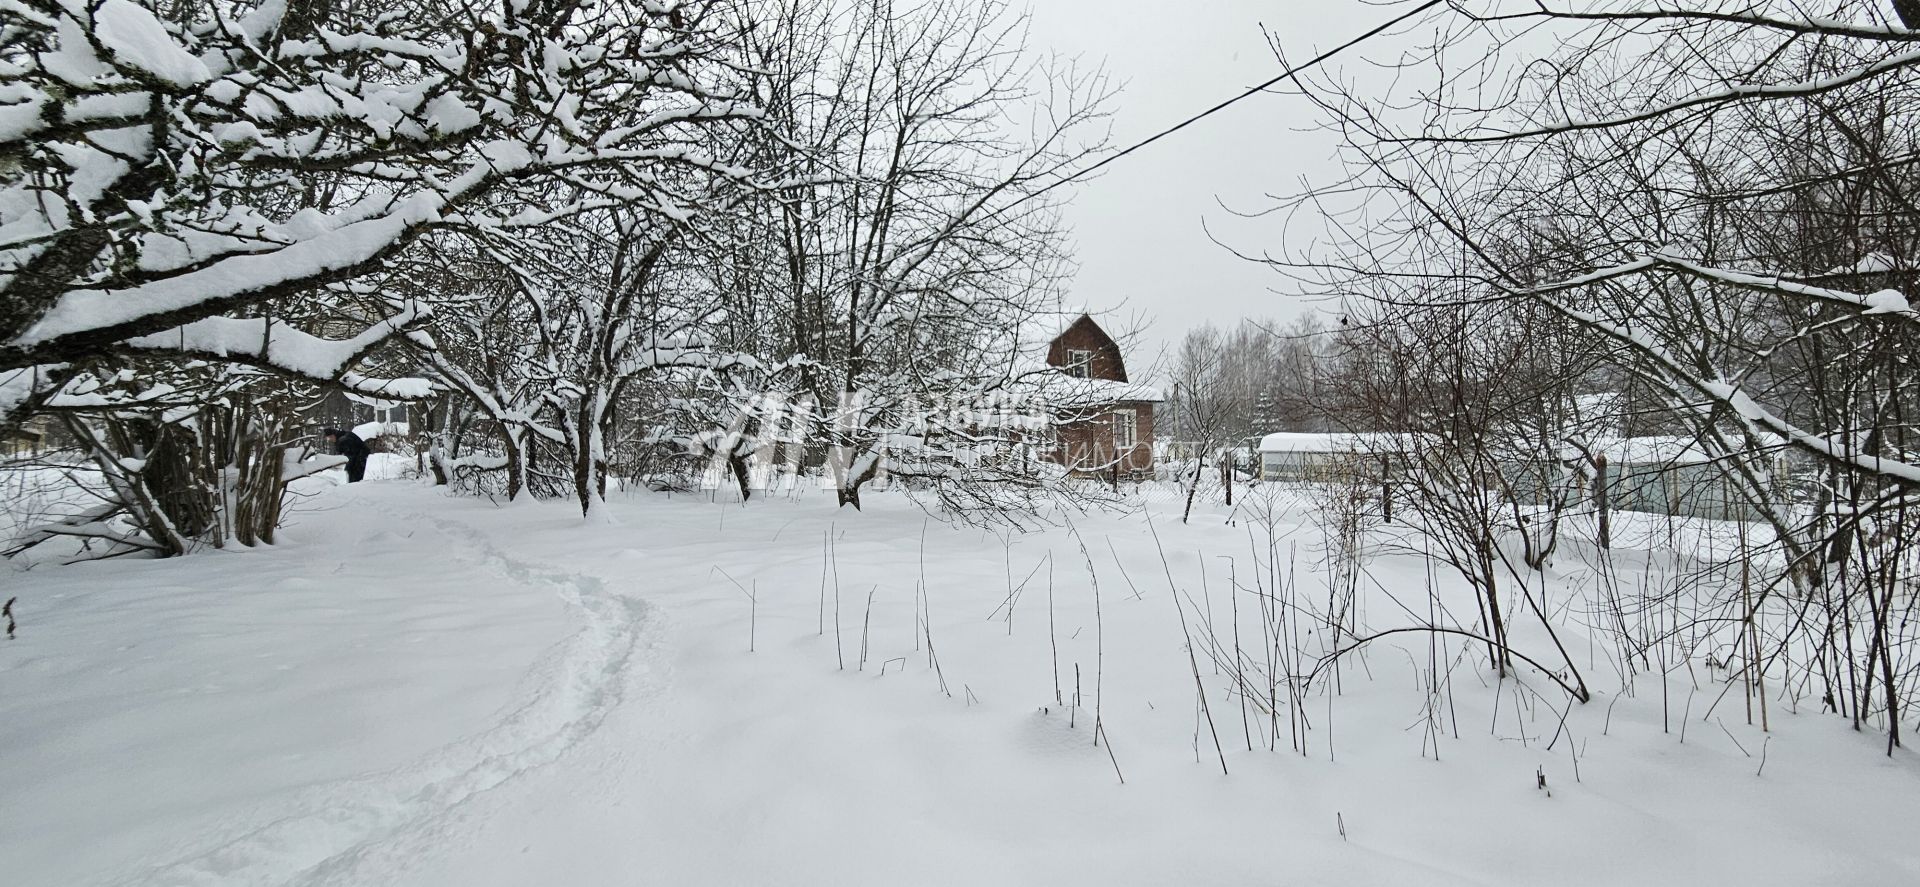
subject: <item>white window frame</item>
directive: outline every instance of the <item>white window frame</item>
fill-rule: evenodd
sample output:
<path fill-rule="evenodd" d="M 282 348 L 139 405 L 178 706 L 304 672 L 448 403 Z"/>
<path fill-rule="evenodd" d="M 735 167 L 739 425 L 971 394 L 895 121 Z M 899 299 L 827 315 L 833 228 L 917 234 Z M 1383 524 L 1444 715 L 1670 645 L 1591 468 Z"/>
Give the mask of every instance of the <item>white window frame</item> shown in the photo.
<path fill-rule="evenodd" d="M 1092 350 L 1068 349 L 1067 371 L 1069 375 L 1079 378 L 1090 378 L 1090 367 L 1093 354 Z"/>
<path fill-rule="evenodd" d="M 1115 446 L 1118 453 L 1123 454 L 1129 452 L 1139 444 L 1137 429 L 1137 411 L 1133 409 L 1116 409 L 1111 412 Z"/>

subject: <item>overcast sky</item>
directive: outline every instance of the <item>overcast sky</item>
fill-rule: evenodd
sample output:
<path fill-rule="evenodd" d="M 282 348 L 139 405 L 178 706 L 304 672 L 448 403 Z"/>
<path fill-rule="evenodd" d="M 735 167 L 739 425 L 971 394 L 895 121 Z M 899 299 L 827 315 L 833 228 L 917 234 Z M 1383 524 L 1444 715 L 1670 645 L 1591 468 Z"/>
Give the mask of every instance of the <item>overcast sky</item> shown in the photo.
<path fill-rule="evenodd" d="M 1298 97 L 1257 95 L 1107 167 L 1098 179 L 1076 187 L 1069 210 L 1080 266 L 1072 297 L 1088 307 L 1141 315 L 1151 347 L 1177 340 L 1187 328 L 1207 320 L 1224 325 L 1246 315 L 1288 319 L 1314 306 L 1272 291 L 1287 284 L 1271 271 L 1236 258 L 1208 239 L 1202 219 L 1222 238 L 1249 252 L 1276 247 L 1276 226 L 1245 223 L 1220 209 L 1217 199 L 1237 208 L 1259 208 L 1263 193 L 1290 192 L 1303 174 L 1329 171 L 1333 145 L 1326 137 L 1295 131 L 1310 122 L 1311 108 Z M 1081 56 L 1084 63 L 1100 63 L 1124 86 L 1115 106 L 1115 145 L 1126 146 L 1273 76 L 1281 70 L 1261 31 L 1262 24 L 1276 33 L 1292 59 L 1301 59 L 1351 38 L 1396 11 L 1356 2 L 1305 3 L 1292 0 L 1031 0 L 1033 48 Z"/>

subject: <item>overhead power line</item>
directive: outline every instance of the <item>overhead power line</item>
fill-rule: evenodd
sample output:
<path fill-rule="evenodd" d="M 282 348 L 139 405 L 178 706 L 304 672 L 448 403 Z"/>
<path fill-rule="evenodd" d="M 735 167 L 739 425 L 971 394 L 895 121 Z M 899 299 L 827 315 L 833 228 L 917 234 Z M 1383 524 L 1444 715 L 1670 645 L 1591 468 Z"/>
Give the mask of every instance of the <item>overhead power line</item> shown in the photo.
<path fill-rule="evenodd" d="M 1020 202 L 1039 197 L 1056 188 L 1085 177 L 1112 163 L 1210 116 L 1232 105 L 1312 68 L 1350 48 L 1446 2 L 1446 0 L 1431 0 L 1379 25 L 1275 76 L 1128 147 L 1084 169 L 1065 177 L 1023 198 Z"/>

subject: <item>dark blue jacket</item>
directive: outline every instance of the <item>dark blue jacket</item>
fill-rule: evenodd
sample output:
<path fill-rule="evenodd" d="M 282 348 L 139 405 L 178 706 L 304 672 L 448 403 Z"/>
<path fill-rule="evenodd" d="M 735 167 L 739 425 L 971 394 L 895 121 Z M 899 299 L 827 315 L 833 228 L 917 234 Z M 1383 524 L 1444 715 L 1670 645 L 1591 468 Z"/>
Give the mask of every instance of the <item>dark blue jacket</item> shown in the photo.
<path fill-rule="evenodd" d="M 335 453 L 345 456 L 354 461 L 364 460 L 369 456 L 370 451 L 366 443 L 353 432 L 340 429 L 326 429 L 324 433 L 335 437 Z"/>

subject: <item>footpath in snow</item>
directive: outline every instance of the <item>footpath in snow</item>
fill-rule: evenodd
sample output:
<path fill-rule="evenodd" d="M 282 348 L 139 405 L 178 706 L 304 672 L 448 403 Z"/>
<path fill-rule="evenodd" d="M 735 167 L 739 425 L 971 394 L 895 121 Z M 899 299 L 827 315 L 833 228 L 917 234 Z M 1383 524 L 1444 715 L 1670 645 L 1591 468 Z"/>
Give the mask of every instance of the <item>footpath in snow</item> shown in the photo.
<path fill-rule="evenodd" d="M 1172 504 L 1126 514 L 1077 515 L 1046 532 L 1009 535 L 933 522 L 902 496 L 874 495 L 866 513 L 833 508 L 830 494 L 730 504 L 649 494 L 616 501 L 610 523 L 585 524 L 563 505 L 496 506 L 396 480 L 324 489 L 298 508 L 278 547 L 37 569 L 7 576 L 7 593 L 21 595 L 21 636 L 0 648 L 0 855 L 8 884 L 682 885 L 687 884 L 1309 884 L 1920 883 L 1920 763 L 1833 717 L 1776 710 L 1768 736 L 1726 707 L 1707 722 L 1698 713 L 1722 687 L 1711 674 L 1669 682 L 1668 699 L 1698 698 L 1685 738 L 1664 727 L 1659 684 L 1641 674 L 1629 698 L 1604 662 L 1588 672 L 1599 698 L 1562 716 L 1546 682 L 1525 693 L 1468 665 L 1456 668 L 1436 761 L 1418 668 L 1427 643 L 1380 644 L 1343 671 L 1340 692 L 1309 697 L 1305 753 L 1295 752 L 1287 721 L 1250 713 L 1204 655 L 1196 662 L 1210 711 L 1200 711 L 1172 576 L 1191 621 L 1252 626 L 1246 594 L 1259 528 L 1212 510 L 1183 527 Z M 1370 566 L 1381 593 L 1426 582 L 1417 560 L 1385 553 Z M 1280 524 L 1280 549 L 1310 582 L 1317 530 Z M 1096 715 L 1110 743 L 1092 743 Z"/>

